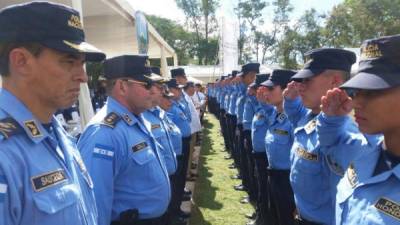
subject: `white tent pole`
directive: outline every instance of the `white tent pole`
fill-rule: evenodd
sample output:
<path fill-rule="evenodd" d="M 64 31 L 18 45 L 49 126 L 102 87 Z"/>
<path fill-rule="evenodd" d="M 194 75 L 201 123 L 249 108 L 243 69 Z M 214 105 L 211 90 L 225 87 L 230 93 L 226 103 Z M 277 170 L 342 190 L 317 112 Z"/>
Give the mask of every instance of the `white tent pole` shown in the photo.
<path fill-rule="evenodd" d="M 84 83 L 80 85 L 79 106 L 80 115 L 82 128 L 86 127 L 85 126 L 90 120 L 94 115 L 94 113 L 91 102 L 90 92 L 87 83 Z M 82 0 L 71 0 L 72 2 L 72 7 L 80 13 L 82 19 L 82 23 L 84 22 L 83 21 Z"/>
<path fill-rule="evenodd" d="M 169 76 L 169 72 L 167 67 L 168 65 L 167 60 L 165 56 L 165 50 L 163 46 L 160 46 L 160 53 L 161 57 L 160 58 L 161 62 L 160 67 L 161 65 L 161 70 L 164 77 L 165 77 Z"/>

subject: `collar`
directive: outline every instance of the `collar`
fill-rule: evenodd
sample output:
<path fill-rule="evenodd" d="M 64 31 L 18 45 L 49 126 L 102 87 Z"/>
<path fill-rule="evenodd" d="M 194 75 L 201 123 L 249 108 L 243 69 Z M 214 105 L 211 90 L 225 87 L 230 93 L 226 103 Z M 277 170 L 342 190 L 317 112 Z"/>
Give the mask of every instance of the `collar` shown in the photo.
<path fill-rule="evenodd" d="M 48 132 L 42 125 L 40 121 L 34 117 L 30 110 L 14 95 L 10 92 L 2 88 L 0 90 L 0 109 L 4 110 L 8 114 L 22 127 L 27 135 L 35 144 L 40 142 L 49 136 Z M 57 127 L 59 124 L 55 122 L 54 116 L 52 119 L 52 124 Z"/>
<path fill-rule="evenodd" d="M 135 115 L 129 111 L 126 107 L 121 104 L 116 100 L 113 97 L 109 96 L 107 100 L 107 114 L 113 112 L 117 114 L 122 117 L 123 120 L 130 126 L 131 126 L 138 122 L 138 121 Z"/>

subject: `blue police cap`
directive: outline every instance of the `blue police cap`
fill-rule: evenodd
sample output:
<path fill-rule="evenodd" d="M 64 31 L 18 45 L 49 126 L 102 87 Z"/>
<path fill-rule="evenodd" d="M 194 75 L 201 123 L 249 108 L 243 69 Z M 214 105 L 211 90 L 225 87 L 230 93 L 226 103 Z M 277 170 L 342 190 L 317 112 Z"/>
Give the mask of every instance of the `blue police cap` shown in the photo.
<path fill-rule="evenodd" d="M 129 78 L 139 81 L 146 82 L 159 82 L 164 81 L 162 77 L 153 73 L 152 72 L 151 67 L 147 66 L 147 61 L 148 57 L 144 55 L 121 55 L 105 60 L 104 65 L 104 74 L 106 79 Z"/>
<path fill-rule="evenodd" d="M 183 86 L 186 88 L 190 87 L 194 87 L 195 86 L 194 83 L 195 82 L 189 81 Z"/>
<path fill-rule="evenodd" d="M 151 67 L 151 69 L 154 74 L 161 75 L 161 71 L 159 67 Z"/>
<path fill-rule="evenodd" d="M 262 83 L 267 80 L 268 80 L 268 79 L 270 75 L 271 74 L 257 74 L 255 80 L 252 84 L 249 85 L 249 87 L 254 88 L 258 88 L 261 84 Z"/>
<path fill-rule="evenodd" d="M 182 68 L 175 68 L 177 69 L 173 69 L 169 72 L 171 72 L 171 76 L 172 78 L 176 78 L 178 76 L 182 76 L 186 77 L 185 70 Z"/>
<path fill-rule="evenodd" d="M 361 47 L 361 56 L 358 70 L 355 76 L 341 86 L 341 88 L 354 89 L 379 90 L 399 86 L 400 84 L 400 35 L 393 35 L 364 41 Z"/>
<path fill-rule="evenodd" d="M 234 69 L 230 75 L 233 77 L 236 77 L 239 72 L 240 71 L 235 70 Z"/>
<path fill-rule="evenodd" d="M 314 49 L 306 53 L 305 54 L 307 60 L 302 70 L 298 71 L 296 75 L 292 77 L 292 80 L 300 80 L 312 77 L 319 74 L 328 69 L 335 70 L 339 70 L 349 72 L 351 71 L 351 67 L 356 61 L 356 57 L 355 53 L 347 50 L 334 48 L 322 48 L 318 49 Z"/>
<path fill-rule="evenodd" d="M 182 88 L 185 86 L 183 85 L 178 84 L 177 80 L 174 78 L 169 79 L 171 80 L 166 81 L 166 84 L 168 88 L 178 88 L 176 89 L 180 88 Z"/>
<path fill-rule="evenodd" d="M 166 86 L 163 88 L 163 92 L 162 93 L 163 97 L 167 98 L 171 98 L 175 96 L 171 91 L 170 93 L 170 88 L 169 90 L 168 86 Z"/>
<path fill-rule="evenodd" d="M 259 73 L 259 69 L 260 65 L 259 63 L 248 63 L 244 65 L 243 64 L 241 72 L 237 74 L 237 76 L 241 76 L 249 72 L 254 72 Z"/>
<path fill-rule="evenodd" d="M 289 83 L 291 79 L 296 73 L 296 71 L 290 70 L 280 69 L 276 69 L 274 70 L 273 70 L 268 80 L 262 83 L 261 85 L 264 86 L 271 87 L 276 85 L 285 86 Z"/>
<path fill-rule="evenodd" d="M 46 2 L 31 2 L 29 3 L 9 6 L 0 10 L 0 42 L 35 43 L 39 43 L 46 47 L 63 52 L 72 53 L 84 53 L 88 61 L 101 61 L 105 58 L 105 54 L 95 47 L 85 41 L 85 36 L 79 14 L 78 12 L 67 6 Z"/>

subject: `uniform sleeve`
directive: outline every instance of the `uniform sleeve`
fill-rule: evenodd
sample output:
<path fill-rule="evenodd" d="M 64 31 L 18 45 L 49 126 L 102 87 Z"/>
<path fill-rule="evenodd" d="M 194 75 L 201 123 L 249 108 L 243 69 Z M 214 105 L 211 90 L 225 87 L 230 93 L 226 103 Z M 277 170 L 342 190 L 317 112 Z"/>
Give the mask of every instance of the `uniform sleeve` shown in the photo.
<path fill-rule="evenodd" d="M 329 116 L 322 112 L 322 113 L 318 115 L 317 120 L 317 131 L 318 137 L 320 144 L 321 147 L 329 147 L 339 143 L 341 136 L 342 136 L 346 133 L 345 129 L 345 125 L 349 118 L 348 116 Z"/>
<path fill-rule="evenodd" d="M 20 196 L 18 190 L 18 180 L 17 182 L 18 176 L 13 172 L 18 169 L 10 165 L 11 160 L 0 152 L 0 225 L 15 225 L 19 224 L 22 208 Z"/>
<path fill-rule="evenodd" d="M 117 176 L 123 165 L 121 163 L 125 160 L 118 160 L 123 158 L 126 147 L 119 143 L 115 136 L 115 130 L 101 125 L 88 127 L 82 135 L 78 143 L 78 148 L 80 151 L 83 159 L 88 168 L 94 184 L 94 189 L 99 216 L 99 225 L 109 225 L 111 222 L 111 216 L 113 201 L 114 177 Z"/>
<path fill-rule="evenodd" d="M 285 113 L 288 117 L 289 121 L 293 124 L 294 127 L 297 127 L 297 124 L 301 118 L 302 118 L 307 114 L 307 110 L 302 103 L 301 99 L 302 98 L 298 97 L 297 98 L 293 100 L 287 99 L 285 97 L 284 102 L 284 109 Z"/>

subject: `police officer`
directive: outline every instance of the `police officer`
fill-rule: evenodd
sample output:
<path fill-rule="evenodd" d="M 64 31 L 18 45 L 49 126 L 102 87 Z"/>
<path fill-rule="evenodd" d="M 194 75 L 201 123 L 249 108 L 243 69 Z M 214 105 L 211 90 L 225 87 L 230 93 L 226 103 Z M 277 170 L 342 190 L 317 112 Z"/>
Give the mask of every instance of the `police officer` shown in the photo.
<path fill-rule="evenodd" d="M 99 225 L 120 224 L 164 224 L 162 217 L 166 211 L 170 200 L 170 186 L 166 164 L 156 139 L 148 129 L 151 124 L 142 117 L 141 113 L 153 106 L 151 99 L 153 82 L 159 82 L 160 76 L 153 76 L 150 67 L 146 66 L 147 56 L 131 55 L 125 55 L 107 59 L 104 63 L 104 71 L 107 82 L 107 90 L 109 94 L 106 104 L 91 120 L 79 140 L 78 146 L 93 178 L 96 198 L 99 214 Z"/>
<path fill-rule="evenodd" d="M 267 87 L 266 98 L 267 103 L 274 107 L 272 111 L 266 118 L 267 124 L 267 130 L 265 136 L 265 148 L 268 161 L 268 180 L 269 201 L 272 201 L 276 211 L 276 216 L 277 222 L 274 224 L 283 225 L 290 225 L 294 223 L 293 213 L 295 209 L 295 205 L 293 197 L 293 192 L 289 182 L 290 166 L 290 150 L 292 146 L 294 137 L 292 125 L 283 110 L 283 99 L 282 92 L 285 89 L 291 78 L 296 72 L 289 70 L 278 69 L 273 71 L 268 80 L 260 85 Z"/>
<path fill-rule="evenodd" d="M 284 103 L 284 109 L 286 114 L 294 127 L 294 141 L 291 152 L 291 166 L 290 179 L 298 212 L 296 218 L 300 224 L 331 224 L 333 220 L 333 211 L 331 196 L 329 189 L 329 176 L 327 167 L 320 153 L 320 149 L 316 129 L 316 117 L 320 112 L 321 97 L 329 90 L 339 86 L 349 77 L 351 66 L 355 61 L 356 58 L 354 53 L 343 49 L 325 48 L 312 50 L 306 53 L 308 60 L 302 70 L 291 78 L 296 82 L 290 83 L 284 93 L 285 98 Z"/>
<path fill-rule="evenodd" d="M 2 88 L 0 94 L 0 225 L 45 225 L 49 224 L 72 225 L 96 225 L 98 217 L 93 191 L 93 184 L 74 142 L 53 115 L 58 109 L 70 107 L 78 98 L 81 83 L 88 81 L 83 67 L 85 60 L 103 61 L 105 55 L 85 41 L 79 13 L 67 6 L 45 2 L 31 2 L 5 8 L 0 11 L 0 73 L 2 77 Z"/>
<path fill-rule="evenodd" d="M 166 83 L 170 91 L 173 95 L 172 100 L 172 104 L 168 111 L 167 110 L 167 115 L 176 125 L 179 128 L 182 135 L 182 156 L 177 158 L 178 167 L 177 180 L 177 204 L 173 206 L 173 214 L 181 218 L 173 218 L 179 221 L 183 219 L 189 218 L 190 214 L 185 212 L 180 209 L 180 206 L 183 200 L 190 200 L 191 197 L 187 194 L 184 197 L 184 192 L 186 179 L 186 175 L 188 168 L 189 153 L 191 134 L 190 123 L 189 119 L 185 113 L 185 108 L 184 104 L 181 99 L 183 94 L 182 90 L 183 86 L 178 84 L 177 80 L 173 78 Z"/>
<path fill-rule="evenodd" d="M 242 70 L 240 74 L 238 74 L 239 81 L 238 86 L 238 93 L 236 103 L 235 114 L 237 119 L 236 120 L 237 123 L 236 126 L 235 146 L 237 146 L 237 152 L 239 153 L 240 171 L 242 178 L 242 184 L 238 186 L 234 186 L 235 190 L 248 190 L 250 200 L 254 200 L 256 199 L 253 186 L 250 183 L 248 163 L 249 154 L 251 154 L 244 149 L 243 136 L 244 138 L 243 127 L 243 118 L 244 104 L 247 97 L 247 88 L 250 84 L 254 82 L 256 75 L 259 71 L 260 63 L 249 63 L 242 66 Z M 246 136 L 250 135 L 250 130 L 248 130 Z"/>
<path fill-rule="evenodd" d="M 384 140 L 375 145 L 374 151 L 362 154 L 357 158 L 353 159 L 337 187 L 336 206 L 336 224 L 400 224 L 400 198 L 398 190 L 400 185 L 399 178 L 400 147 L 398 143 L 399 121 L 398 115 L 400 108 L 398 102 L 400 94 L 400 81 L 399 77 L 400 71 L 398 62 L 400 58 L 398 52 L 400 44 L 400 35 L 393 35 L 364 41 L 361 47 L 361 57 L 358 70 L 355 76 L 341 86 L 353 99 L 348 98 L 346 94 L 340 95 L 342 100 L 338 106 L 341 110 L 347 111 L 353 107 L 356 121 L 361 132 L 372 135 L 383 134 Z M 336 101 L 331 101 L 327 106 L 335 106 Z M 348 143 L 350 147 L 355 143 Z"/>

